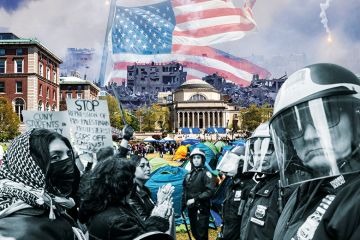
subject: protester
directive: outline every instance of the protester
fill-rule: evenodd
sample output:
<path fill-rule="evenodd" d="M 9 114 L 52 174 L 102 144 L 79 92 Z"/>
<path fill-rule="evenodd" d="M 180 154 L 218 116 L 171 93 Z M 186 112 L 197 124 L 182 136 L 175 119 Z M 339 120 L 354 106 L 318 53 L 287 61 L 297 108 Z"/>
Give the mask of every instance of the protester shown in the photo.
<path fill-rule="evenodd" d="M 183 211 L 187 206 L 188 210 L 188 214 L 192 233 L 196 240 L 204 240 L 208 239 L 208 228 L 210 212 L 210 200 L 213 195 L 215 191 L 215 179 L 210 172 L 206 170 L 204 166 L 205 162 L 205 154 L 200 148 L 196 148 L 190 153 L 191 165 L 191 171 L 187 173 L 183 182 L 182 209 Z"/>
<path fill-rule="evenodd" d="M 248 197 L 250 190 L 255 184 L 253 177 L 254 173 L 250 173 L 242 174 L 245 156 L 245 146 L 236 146 L 230 151 L 225 153 L 217 168 L 220 171 L 227 176 L 231 178 L 231 182 L 225 193 L 225 199 L 224 199 L 222 212 L 223 218 L 223 224 L 221 233 L 222 235 L 220 239 L 229 240 L 237 240 L 240 238 L 240 234 L 241 220 L 246 201 Z"/>
<path fill-rule="evenodd" d="M 155 206 L 150 217 L 144 221 L 140 217 L 127 202 L 133 187 L 136 167 L 127 159 L 114 157 L 98 163 L 86 178 L 84 186 L 80 191 L 82 201 L 80 205 L 79 216 L 80 221 L 87 224 L 89 233 L 90 240 L 93 239 L 113 240 L 117 239 L 121 240 L 132 239 L 142 234 L 153 231 L 159 231 L 164 232 L 168 230 L 169 226 L 168 219 L 171 214 L 169 210 L 169 201 Z"/>
<path fill-rule="evenodd" d="M 360 183 L 359 172 L 360 168 L 359 157 L 359 138 L 360 80 L 349 70 L 334 64 L 315 64 L 304 68 L 292 74 L 282 86 L 277 96 L 274 109 L 274 114 L 270 122 L 271 129 L 280 168 L 281 182 L 283 186 L 301 184 L 291 196 L 284 208 L 275 230 L 274 239 L 360 239 Z"/>
<path fill-rule="evenodd" d="M 57 133 L 46 129 L 35 129 L 24 133 L 14 139 L 6 153 L 3 165 L 0 168 L 0 237 L 11 237 L 18 240 L 27 239 L 25 240 L 52 239 L 62 240 L 75 239 L 85 239 L 83 234 L 77 227 L 76 223 L 67 213 L 67 209 L 75 207 L 75 202 L 70 196 L 77 190 L 80 176 L 79 172 L 75 164 L 72 148 L 68 139 Z"/>
<path fill-rule="evenodd" d="M 133 162 L 136 167 L 135 176 L 135 182 L 133 186 L 129 201 L 129 204 L 136 210 L 143 220 L 145 220 L 150 216 L 152 211 L 155 206 L 154 202 L 151 198 L 151 193 L 149 189 L 145 185 L 146 181 L 150 178 L 150 172 L 151 168 L 149 162 L 146 158 L 139 156 L 132 156 L 130 160 Z M 174 191 L 174 186 L 173 188 L 170 183 L 169 185 L 164 185 L 158 190 L 157 197 L 157 202 L 161 204 L 168 200 L 168 205 L 172 207 L 172 194 Z M 169 208 L 168 211 L 172 211 Z"/>
<path fill-rule="evenodd" d="M 240 239 L 246 240 L 247 239 L 272 239 L 277 222 L 282 210 L 283 205 L 290 195 L 291 189 L 285 192 L 285 190 L 280 188 L 279 183 L 280 176 L 279 178 L 278 166 L 273 144 L 269 131 L 269 122 L 266 122 L 259 125 L 246 143 L 246 160 L 244 166 L 243 173 L 255 173 L 254 178 L 256 182 L 255 186 L 250 191 L 245 207 L 241 222 Z"/>

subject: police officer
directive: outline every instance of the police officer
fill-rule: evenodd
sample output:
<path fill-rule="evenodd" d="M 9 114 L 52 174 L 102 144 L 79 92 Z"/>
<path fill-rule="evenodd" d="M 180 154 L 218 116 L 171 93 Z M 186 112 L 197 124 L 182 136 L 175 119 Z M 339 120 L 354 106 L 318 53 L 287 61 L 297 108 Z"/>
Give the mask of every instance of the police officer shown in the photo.
<path fill-rule="evenodd" d="M 246 160 L 244 166 L 243 172 L 255 172 L 254 178 L 257 183 L 250 191 L 249 196 L 247 200 L 242 218 L 240 235 L 240 239 L 272 239 L 276 224 L 280 215 L 283 198 L 278 182 L 279 182 L 279 178 L 278 167 L 271 137 L 269 131 L 269 123 L 266 122 L 259 125 L 252 135 L 248 140 L 246 144 Z"/>
<path fill-rule="evenodd" d="M 208 240 L 208 228 L 210 212 L 210 199 L 213 195 L 215 191 L 215 179 L 211 173 L 205 169 L 204 165 L 205 163 L 205 154 L 200 148 L 195 148 L 190 154 L 191 167 L 191 171 L 187 173 L 183 182 L 182 209 L 188 208 L 188 214 L 192 233 L 196 240 Z"/>
<path fill-rule="evenodd" d="M 359 158 L 360 134 L 360 81 L 352 72 L 338 65 L 322 63 L 308 66 L 292 74 L 282 86 L 276 98 L 273 116 L 270 121 L 270 127 L 280 169 L 281 182 L 283 186 L 301 184 L 291 196 L 286 204 L 277 224 L 274 235 L 274 240 L 283 239 L 360 239 L 360 192 L 359 188 L 360 180 L 359 174 L 360 166 Z"/>
<path fill-rule="evenodd" d="M 242 172 L 244 163 L 245 153 L 245 145 L 237 146 L 232 149 L 232 150 L 225 153 L 217 168 L 220 171 L 227 176 L 231 178 L 231 182 L 225 193 L 225 198 L 223 204 L 223 209 L 222 213 L 223 217 L 222 235 L 221 239 L 232 240 L 238 240 L 240 237 L 240 230 L 242 214 L 250 191 L 255 184 L 253 177 L 254 173 L 249 173 L 243 174 Z"/>

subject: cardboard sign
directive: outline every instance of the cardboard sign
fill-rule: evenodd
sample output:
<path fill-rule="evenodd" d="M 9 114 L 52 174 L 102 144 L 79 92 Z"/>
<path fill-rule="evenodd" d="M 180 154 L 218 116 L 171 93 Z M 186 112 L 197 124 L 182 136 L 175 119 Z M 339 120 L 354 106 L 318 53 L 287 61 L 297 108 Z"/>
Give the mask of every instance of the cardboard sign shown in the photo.
<path fill-rule="evenodd" d="M 101 148 L 107 146 L 112 146 L 112 139 L 108 108 L 106 100 L 96 100 L 74 99 L 67 98 L 66 100 L 70 122 L 71 128 L 71 137 L 74 148 L 77 150 L 80 155 L 83 152 L 91 153 L 95 153 Z"/>
<path fill-rule="evenodd" d="M 70 124 L 68 115 L 67 111 L 31 111 L 23 110 L 22 113 L 24 120 L 25 125 L 27 130 L 29 130 L 35 128 L 41 128 L 50 129 L 55 131 L 70 139 Z"/>

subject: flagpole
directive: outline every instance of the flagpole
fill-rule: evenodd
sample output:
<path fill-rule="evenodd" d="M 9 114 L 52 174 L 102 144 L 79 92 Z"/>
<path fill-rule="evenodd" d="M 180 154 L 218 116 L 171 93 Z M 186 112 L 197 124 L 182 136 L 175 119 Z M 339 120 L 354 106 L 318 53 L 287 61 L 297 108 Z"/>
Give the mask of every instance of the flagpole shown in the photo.
<path fill-rule="evenodd" d="M 100 87 L 103 87 L 104 85 L 106 69 L 107 64 L 108 52 L 108 38 L 113 22 L 113 18 L 115 10 L 116 0 L 111 0 L 110 8 L 109 13 L 107 24 L 103 49 L 101 65 L 99 76 L 99 81 Z"/>

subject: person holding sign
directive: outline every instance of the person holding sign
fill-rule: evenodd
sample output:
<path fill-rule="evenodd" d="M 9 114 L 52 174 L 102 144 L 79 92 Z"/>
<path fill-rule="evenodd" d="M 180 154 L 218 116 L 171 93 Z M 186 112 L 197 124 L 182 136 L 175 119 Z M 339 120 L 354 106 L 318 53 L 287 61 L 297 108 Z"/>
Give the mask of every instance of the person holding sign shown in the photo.
<path fill-rule="evenodd" d="M 75 163 L 74 156 L 69 140 L 58 133 L 45 129 L 32 129 L 15 138 L 6 153 L 3 165 L 0 165 L 0 237 L 33 240 L 41 239 L 54 240 L 85 239 L 80 229 L 77 228 L 77 224 L 69 215 L 67 211 L 75 206 L 75 201 L 70 197 L 77 191 L 80 175 Z"/>

